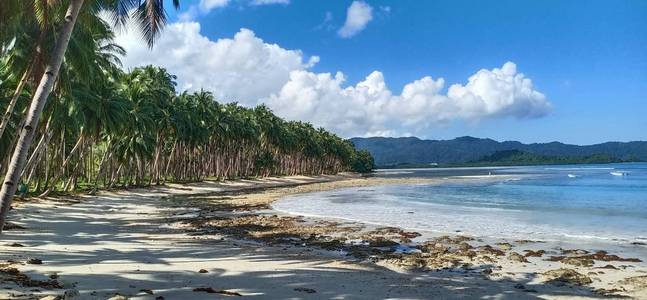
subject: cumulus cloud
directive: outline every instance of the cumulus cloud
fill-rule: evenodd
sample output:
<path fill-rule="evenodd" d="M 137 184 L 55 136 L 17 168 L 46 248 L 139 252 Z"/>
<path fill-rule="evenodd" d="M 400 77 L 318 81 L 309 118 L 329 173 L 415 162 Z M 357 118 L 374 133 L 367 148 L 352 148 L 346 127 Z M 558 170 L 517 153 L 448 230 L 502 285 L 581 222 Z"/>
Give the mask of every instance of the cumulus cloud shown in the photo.
<path fill-rule="evenodd" d="M 368 4 L 362 1 L 353 1 L 351 5 L 348 7 L 347 12 L 346 20 L 343 26 L 338 30 L 338 35 L 343 38 L 349 38 L 357 34 L 363 30 L 366 26 L 373 18 L 373 8 Z"/>
<path fill-rule="evenodd" d="M 535 90 L 531 80 L 522 74 L 517 72 L 516 64 L 507 61 L 500 69 L 487 70 L 483 69 L 470 77 L 466 85 L 455 84 L 450 87 L 448 93 L 449 98 L 455 100 L 457 105 L 462 108 L 461 115 L 467 118 L 477 118 L 483 116 L 513 115 L 522 118 L 540 117 L 549 112 L 551 107 L 543 94 Z"/>
<path fill-rule="evenodd" d="M 200 34 L 200 24 L 196 22 L 180 22 L 169 25 L 152 50 L 147 49 L 136 30 L 130 30 L 125 34 L 118 35 L 116 42 L 124 47 L 128 53 L 123 60 L 124 67 L 129 68 L 151 64 L 164 67 L 170 72 L 178 76 L 178 85 L 179 89 L 196 90 L 202 88 L 212 91 L 220 101 L 237 101 L 247 105 L 254 105 L 260 99 L 278 91 L 288 80 L 291 71 L 306 69 L 318 62 L 319 57 L 313 56 L 306 60 L 300 50 L 286 50 L 275 44 L 266 43 L 255 35 L 251 30 L 242 29 L 230 39 L 211 40 Z"/>
<path fill-rule="evenodd" d="M 436 125 L 461 120 L 472 122 L 489 118 L 534 118 L 543 116 L 551 111 L 551 104 L 542 93 L 536 90 L 530 78 L 519 72 L 515 63 L 507 62 L 500 68 L 482 69 L 470 76 L 465 83 L 452 84 L 447 88 L 444 78 L 423 77 L 407 84 L 397 93 L 388 87 L 384 74 L 378 71 L 371 72 L 364 80 L 349 86 L 343 73 L 315 73 L 310 68 L 320 61 L 318 56 L 306 57 L 301 51 L 285 49 L 278 45 L 265 42 L 248 29 L 242 29 L 231 38 L 211 40 L 200 33 L 200 24 L 195 22 L 180 22 L 169 25 L 152 50 L 148 49 L 136 29 L 118 35 L 117 42 L 129 52 L 123 59 L 124 67 L 129 68 L 151 64 L 165 67 L 170 72 L 178 76 L 178 88 L 193 91 L 203 88 L 212 91 L 220 102 L 237 101 L 248 106 L 265 103 L 279 115 L 288 119 L 310 121 L 315 125 L 325 127 L 344 136 L 399 135 L 406 133 L 422 133 Z"/>
<path fill-rule="evenodd" d="M 381 72 L 375 71 L 354 86 L 343 87 L 345 79 L 343 73 L 338 73 L 334 76 L 328 73 L 320 74 L 299 70 L 291 72 L 290 79 L 282 88 L 280 92 L 269 97 L 266 101 L 278 114 L 290 119 L 307 119 L 319 126 L 329 128 L 345 136 L 366 135 L 391 135 L 407 131 L 420 131 L 434 124 L 458 120 L 477 121 L 486 118 L 503 117 L 532 118 L 546 115 L 551 109 L 551 105 L 543 94 L 535 90 L 530 79 L 517 72 L 515 63 L 507 62 L 502 67 L 489 70 L 484 69 L 469 77 L 467 85 L 455 84 L 450 87 L 447 93 L 443 93 L 445 82 L 443 78 L 435 79 L 428 76 L 406 84 L 400 94 L 395 94 L 389 89 Z"/>

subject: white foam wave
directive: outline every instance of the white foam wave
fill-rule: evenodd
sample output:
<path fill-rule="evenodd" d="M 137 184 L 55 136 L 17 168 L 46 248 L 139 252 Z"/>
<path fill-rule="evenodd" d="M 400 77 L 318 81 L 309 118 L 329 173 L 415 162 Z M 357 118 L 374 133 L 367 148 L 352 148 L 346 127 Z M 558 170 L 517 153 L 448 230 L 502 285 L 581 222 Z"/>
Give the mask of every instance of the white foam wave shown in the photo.
<path fill-rule="evenodd" d="M 321 218 L 332 218 L 347 221 L 364 223 L 379 226 L 394 226 L 422 232 L 439 233 L 445 234 L 459 231 L 463 234 L 482 237 L 523 239 L 529 236 L 547 241 L 576 240 L 604 242 L 621 241 L 635 241 L 637 236 L 644 236 L 647 231 L 637 232 L 621 231 L 605 226 L 563 226 L 554 222 L 564 217 L 556 213 L 540 216 L 531 211 L 510 208 L 503 204 L 492 201 L 487 204 L 498 207 L 474 207 L 472 202 L 468 198 L 462 206 L 427 202 L 410 197 L 405 201 L 398 196 L 388 195 L 379 190 L 361 192 L 352 188 L 329 192 L 321 192 L 288 197 L 276 202 L 272 205 L 275 210 L 289 214 Z M 335 198 L 328 198 L 333 194 Z"/>

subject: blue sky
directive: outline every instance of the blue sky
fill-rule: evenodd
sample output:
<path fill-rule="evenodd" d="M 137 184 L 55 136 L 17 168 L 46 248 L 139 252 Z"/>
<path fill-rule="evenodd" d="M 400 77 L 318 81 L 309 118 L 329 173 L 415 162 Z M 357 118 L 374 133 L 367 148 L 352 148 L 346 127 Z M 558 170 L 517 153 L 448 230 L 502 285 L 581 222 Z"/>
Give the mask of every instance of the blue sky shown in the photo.
<path fill-rule="evenodd" d="M 266 103 L 280 115 L 292 119 L 304 119 L 346 135 L 416 135 L 424 138 L 443 139 L 464 135 L 530 142 L 560 141 L 581 144 L 609 141 L 646 140 L 647 123 L 647 1 L 570 1 L 564 0 L 510 1 L 371 1 L 281 0 L 263 4 L 245 0 L 183 0 L 181 11 L 170 13 L 172 23 L 190 23 L 199 25 L 199 37 L 216 45 L 220 39 L 243 43 L 242 27 L 249 30 L 247 38 L 278 47 L 277 54 L 250 51 L 256 65 L 263 65 L 268 79 L 257 77 L 245 86 L 245 72 L 255 71 L 250 67 L 242 71 L 223 65 L 222 61 L 247 61 L 230 48 L 225 54 L 217 49 L 211 57 L 221 60 L 199 71 L 208 74 L 226 74 L 225 80 L 238 77 L 237 83 L 227 85 L 212 83 L 210 79 L 185 79 L 184 86 L 190 89 L 204 88 L 217 90 L 216 94 L 249 105 Z M 531 82 L 531 93 L 506 97 L 499 89 L 510 90 L 490 81 L 508 61 L 517 66 L 508 78 L 514 78 L 520 73 Z M 408 99 L 401 89 L 430 75 L 432 81 L 424 80 L 422 97 Z M 191 41 L 171 38 L 184 35 L 179 27 L 158 43 L 158 47 L 175 47 L 179 43 L 197 44 Z M 133 53 L 126 66 L 159 62 L 143 59 L 138 47 L 125 45 Z M 481 70 L 487 71 L 481 82 L 469 87 L 468 78 Z M 447 91 L 453 83 L 473 97 L 453 95 Z M 192 74 L 177 65 L 162 61 L 172 73 Z M 370 86 L 387 85 L 387 90 L 372 94 Z M 440 77 L 444 79 L 440 92 L 432 88 Z M 253 92 L 259 82 L 273 82 L 261 90 Z M 482 100 L 488 108 L 476 109 L 473 104 Z M 349 21 L 352 28 L 344 35 L 342 27 Z M 287 62 L 276 62 L 277 57 L 291 56 Z M 270 69 L 285 69 L 285 74 L 271 73 Z M 502 107 L 501 98 L 514 102 Z M 527 90 L 527 86 L 513 85 L 513 89 Z M 224 81 L 220 75 L 213 75 L 213 81 Z M 309 91 L 315 91 L 309 99 L 302 98 Z M 350 21 L 353 4 L 357 13 Z M 380 73 L 367 80 L 367 76 L 375 71 Z M 334 76 L 342 71 L 344 80 Z M 409 106 L 399 104 L 405 98 Z M 339 91 L 350 86 L 353 91 Z M 328 112 L 339 108 L 338 114 Z M 191 58 L 183 56 L 175 61 Z M 357 84 L 365 80 L 371 84 Z"/>

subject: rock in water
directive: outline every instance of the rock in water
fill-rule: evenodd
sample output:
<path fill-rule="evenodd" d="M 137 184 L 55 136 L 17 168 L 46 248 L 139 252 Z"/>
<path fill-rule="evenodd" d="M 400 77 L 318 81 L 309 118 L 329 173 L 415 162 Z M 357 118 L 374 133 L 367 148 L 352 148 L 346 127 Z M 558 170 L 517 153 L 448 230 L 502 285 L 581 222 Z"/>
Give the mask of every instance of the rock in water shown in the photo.
<path fill-rule="evenodd" d="M 143 292 L 150 295 L 152 295 L 155 293 L 150 289 L 140 289 L 140 292 Z"/>
<path fill-rule="evenodd" d="M 301 287 L 293 289 L 296 291 L 302 292 L 309 293 L 309 294 L 316 293 L 316 290 L 310 288 L 306 288 Z"/>
<path fill-rule="evenodd" d="M 28 258 L 26 262 L 28 264 L 38 264 L 38 265 L 42 264 L 42 260 L 37 258 Z"/>

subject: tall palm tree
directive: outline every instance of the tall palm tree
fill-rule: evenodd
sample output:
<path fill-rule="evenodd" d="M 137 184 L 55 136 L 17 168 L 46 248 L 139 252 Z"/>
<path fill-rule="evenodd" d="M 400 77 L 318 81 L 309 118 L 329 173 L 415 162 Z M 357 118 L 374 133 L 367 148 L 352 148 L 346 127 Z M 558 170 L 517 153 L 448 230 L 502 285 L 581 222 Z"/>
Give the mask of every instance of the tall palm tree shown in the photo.
<path fill-rule="evenodd" d="M 44 107 L 51 92 L 57 77 L 76 23 L 85 0 L 69 0 L 60 32 L 43 74 L 35 91 L 18 140 L 0 191 L 0 233 L 2 232 L 13 197 L 17 189 L 20 178 L 34 134 Z M 166 14 L 164 8 L 163 0 L 106 0 L 97 1 L 89 6 L 91 16 L 96 17 L 101 8 L 110 12 L 114 22 L 123 25 L 131 14 L 139 23 L 148 45 L 152 47 L 156 37 L 158 36 L 166 21 Z M 21 7 L 14 7 L 16 13 L 22 13 Z M 179 0 L 173 0 L 174 7 L 179 7 Z"/>

